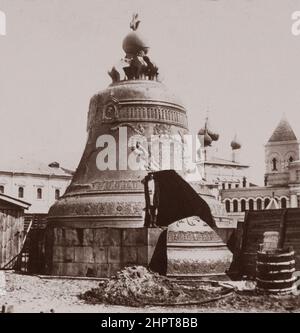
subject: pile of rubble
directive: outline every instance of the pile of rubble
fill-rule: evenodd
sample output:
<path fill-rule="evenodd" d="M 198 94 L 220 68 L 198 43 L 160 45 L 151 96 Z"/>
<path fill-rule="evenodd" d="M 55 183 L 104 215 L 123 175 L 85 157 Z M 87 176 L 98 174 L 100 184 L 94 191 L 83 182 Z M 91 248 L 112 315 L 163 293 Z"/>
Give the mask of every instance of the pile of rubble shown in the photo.
<path fill-rule="evenodd" d="M 213 288 L 209 285 L 198 288 L 183 286 L 176 283 L 156 273 L 151 272 L 144 267 L 140 266 L 133 266 L 127 267 L 121 271 L 114 277 L 106 281 L 99 284 L 99 287 L 88 291 L 80 295 L 80 298 L 91 304 L 101 303 L 115 305 L 138 306 L 153 305 L 164 304 L 162 305 L 175 304 L 173 305 L 192 302 L 200 302 L 204 301 L 217 294 L 213 291 L 221 292 L 225 288 Z"/>

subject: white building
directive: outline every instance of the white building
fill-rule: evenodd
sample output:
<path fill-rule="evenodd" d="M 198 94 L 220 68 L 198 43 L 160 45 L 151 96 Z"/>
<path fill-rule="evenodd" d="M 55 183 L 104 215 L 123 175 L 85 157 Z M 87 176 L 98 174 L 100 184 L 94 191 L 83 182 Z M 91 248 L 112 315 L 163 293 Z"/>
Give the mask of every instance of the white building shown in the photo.
<path fill-rule="evenodd" d="M 0 193 L 3 193 L 12 197 L 18 198 L 31 204 L 31 208 L 26 212 L 30 214 L 47 214 L 50 207 L 65 191 L 72 178 L 72 171 L 63 168 L 56 162 L 50 163 L 49 165 L 26 159 L 20 158 L 14 161 L 0 161 Z"/>
<path fill-rule="evenodd" d="M 278 208 L 296 208 L 300 207 L 300 163 L 299 142 L 293 130 L 286 117 L 283 117 L 265 145 L 265 186 L 260 186 L 244 188 L 237 188 L 225 189 L 221 191 L 221 197 L 224 204 L 229 215 L 239 220 L 244 220 L 244 215 L 246 210 L 261 210 L 270 208 L 270 204 L 275 201 Z"/>
<path fill-rule="evenodd" d="M 226 189 L 244 188 L 249 186 L 248 177 L 248 170 L 249 166 L 244 164 L 240 163 L 239 158 L 241 148 L 241 144 L 237 140 L 236 136 L 230 144 L 231 145 L 232 153 L 231 159 L 220 158 L 214 150 L 214 142 L 219 140 L 219 134 L 212 130 L 207 117 L 204 126 L 204 127 L 199 130 L 198 134 L 201 146 L 198 152 L 198 160 L 196 163 L 202 179 L 205 183 L 212 191 L 216 197 L 220 199 L 220 191 Z"/>

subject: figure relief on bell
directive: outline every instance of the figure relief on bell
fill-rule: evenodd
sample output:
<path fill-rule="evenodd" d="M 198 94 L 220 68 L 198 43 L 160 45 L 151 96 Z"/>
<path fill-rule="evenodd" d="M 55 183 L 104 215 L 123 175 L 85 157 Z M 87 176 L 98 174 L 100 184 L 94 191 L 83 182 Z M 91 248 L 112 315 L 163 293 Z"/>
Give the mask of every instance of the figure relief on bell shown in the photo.
<path fill-rule="evenodd" d="M 148 55 L 149 47 L 145 40 L 137 31 L 140 21 L 138 18 L 138 14 L 133 14 L 132 20 L 130 24 L 131 32 L 124 38 L 123 43 L 123 49 L 125 53 L 125 57 L 120 60 L 108 73 L 114 83 L 121 81 L 130 80 L 157 80 L 158 74 L 158 68 L 152 61 Z"/>

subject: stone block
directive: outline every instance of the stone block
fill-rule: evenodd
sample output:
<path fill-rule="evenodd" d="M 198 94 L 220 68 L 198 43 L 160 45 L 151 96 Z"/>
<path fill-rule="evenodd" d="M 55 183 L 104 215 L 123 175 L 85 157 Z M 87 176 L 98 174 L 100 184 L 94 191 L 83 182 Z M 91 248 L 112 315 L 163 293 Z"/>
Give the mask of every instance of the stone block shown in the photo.
<path fill-rule="evenodd" d="M 148 229 L 146 228 L 124 228 L 122 234 L 122 245 L 125 246 L 131 246 L 146 245 L 147 243 L 147 237 Z"/>
<path fill-rule="evenodd" d="M 97 265 L 93 264 L 80 264 L 79 267 L 79 274 L 83 276 L 90 277 L 97 277 Z"/>
<path fill-rule="evenodd" d="M 64 236 L 63 229 L 61 228 L 54 228 L 53 231 L 53 241 L 54 245 L 64 245 Z M 49 230 L 48 233 L 50 238 L 51 237 L 50 234 Z M 50 239 L 49 241 L 51 241 Z"/>
<path fill-rule="evenodd" d="M 110 263 L 109 266 L 109 276 L 113 276 L 117 274 L 117 272 L 118 272 L 124 267 L 119 263 Z"/>
<path fill-rule="evenodd" d="M 109 264 L 97 264 L 96 266 L 95 264 L 96 270 L 96 276 L 102 278 L 106 278 L 110 277 L 109 269 L 109 267 L 110 269 Z"/>
<path fill-rule="evenodd" d="M 130 247 L 126 246 L 128 247 L 122 247 L 122 258 L 121 263 L 126 265 L 127 264 L 137 264 L 137 247 L 134 246 Z"/>
<path fill-rule="evenodd" d="M 107 240 L 108 228 L 95 228 L 97 229 L 93 229 L 94 239 L 94 246 L 103 246 L 107 245 Z"/>
<path fill-rule="evenodd" d="M 63 250 L 63 258 L 64 262 L 69 263 L 74 261 L 75 257 L 75 248 L 73 247 L 64 247 Z"/>
<path fill-rule="evenodd" d="M 66 263 L 75 261 L 74 260 L 74 247 L 68 247 L 58 246 L 54 246 L 53 249 L 53 262 L 61 263 L 64 262 Z"/>
<path fill-rule="evenodd" d="M 94 233 L 93 229 L 83 229 L 83 245 L 86 246 L 92 246 L 94 243 Z"/>
<path fill-rule="evenodd" d="M 80 274 L 79 265 L 76 263 L 64 263 L 62 266 L 62 275 L 65 276 L 83 276 Z"/>
<path fill-rule="evenodd" d="M 152 245 L 153 246 L 149 245 L 148 248 L 148 262 L 149 264 L 153 256 L 156 249 L 156 246 Z M 165 250 L 165 246 L 163 249 L 159 249 L 162 251 L 159 253 L 163 253 L 162 252 L 167 250 Z"/>
<path fill-rule="evenodd" d="M 96 228 L 98 229 L 94 229 L 94 244 L 97 246 L 120 246 L 121 244 L 122 229 L 118 228 Z"/>
<path fill-rule="evenodd" d="M 58 276 L 62 276 L 63 274 L 63 268 L 65 264 L 63 263 L 58 263 L 54 262 L 52 263 L 51 272 L 50 270 L 51 275 Z"/>
<path fill-rule="evenodd" d="M 78 237 L 77 229 L 63 229 L 64 237 L 64 245 L 67 246 L 71 246 L 82 245 L 79 238 Z"/>
<path fill-rule="evenodd" d="M 53 262 L 63 262 L 64 260 L 63 249 L 65 249 L 61 246 L 54 246 L 53 249 Z"/>
<path fill-rule="evenodd" d="M 155 247 L 157 243 L 160 236 L 164 230 L 165 229 L 159 228 L 147 228 L 147 237 L 148 235 L 147 241 L 147 245 L 149 245 Z"/>
<path fill-rule="evenodd" d="M 122 236 L 122 229 L 116 228 L 109 228 L 108 231 L 107 235 L 107 239 L 105 245 L 109 246 L 113 246 L 116 247 L 121 246 Z"/>
<path fill-rule="evenodd" d="M 119 247 L 114 246 L 110 246 L 108 249 L 108 263 L 120 263 L 121 261 L 121 248 Z"/>
<path fill-rule="evenodd" d="M 149 264 L 148 247 L 146 246 L 141 246 L 137 248 L 137 264 L 147 266 Z"/>
<path fill-rule="evenodd" d="M 78 263 L 94 263 L 93 247 L 75 247 L 75 262 Z"/>
<path fill-rule="evenodd" d="M 106 247 L 94 247 L 93 250 L 94 262 L 98 264 L 104 264 L 108 263 L 108 248 Z"/>

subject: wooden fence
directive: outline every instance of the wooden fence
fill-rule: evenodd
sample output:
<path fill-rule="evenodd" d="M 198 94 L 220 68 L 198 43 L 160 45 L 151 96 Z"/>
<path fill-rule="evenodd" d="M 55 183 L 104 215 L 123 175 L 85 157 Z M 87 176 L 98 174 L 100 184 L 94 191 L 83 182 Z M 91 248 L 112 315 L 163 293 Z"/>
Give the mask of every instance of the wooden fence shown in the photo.
<path fill-rule="evenodd" d="M 286 248 L 291 246 L 295 250 L 296 260 L 296 269 L 300 270 L 300 208 L 289 208 L 287 209 L 266 210 L 258 211 L 249 211 L 246 213 L 245 220 L 237 229 L 237 236 L 236 243 L 240 248 L 236 248 L 235 259 L 235 267 L 238 267 L 239 274 L 243 276 L 254 277 L 256 276 L 256 254 L 260 244 L 262 244 L 264 231 L 275 231 L 279 232 L 280 238 L 280 246 Z"/>

